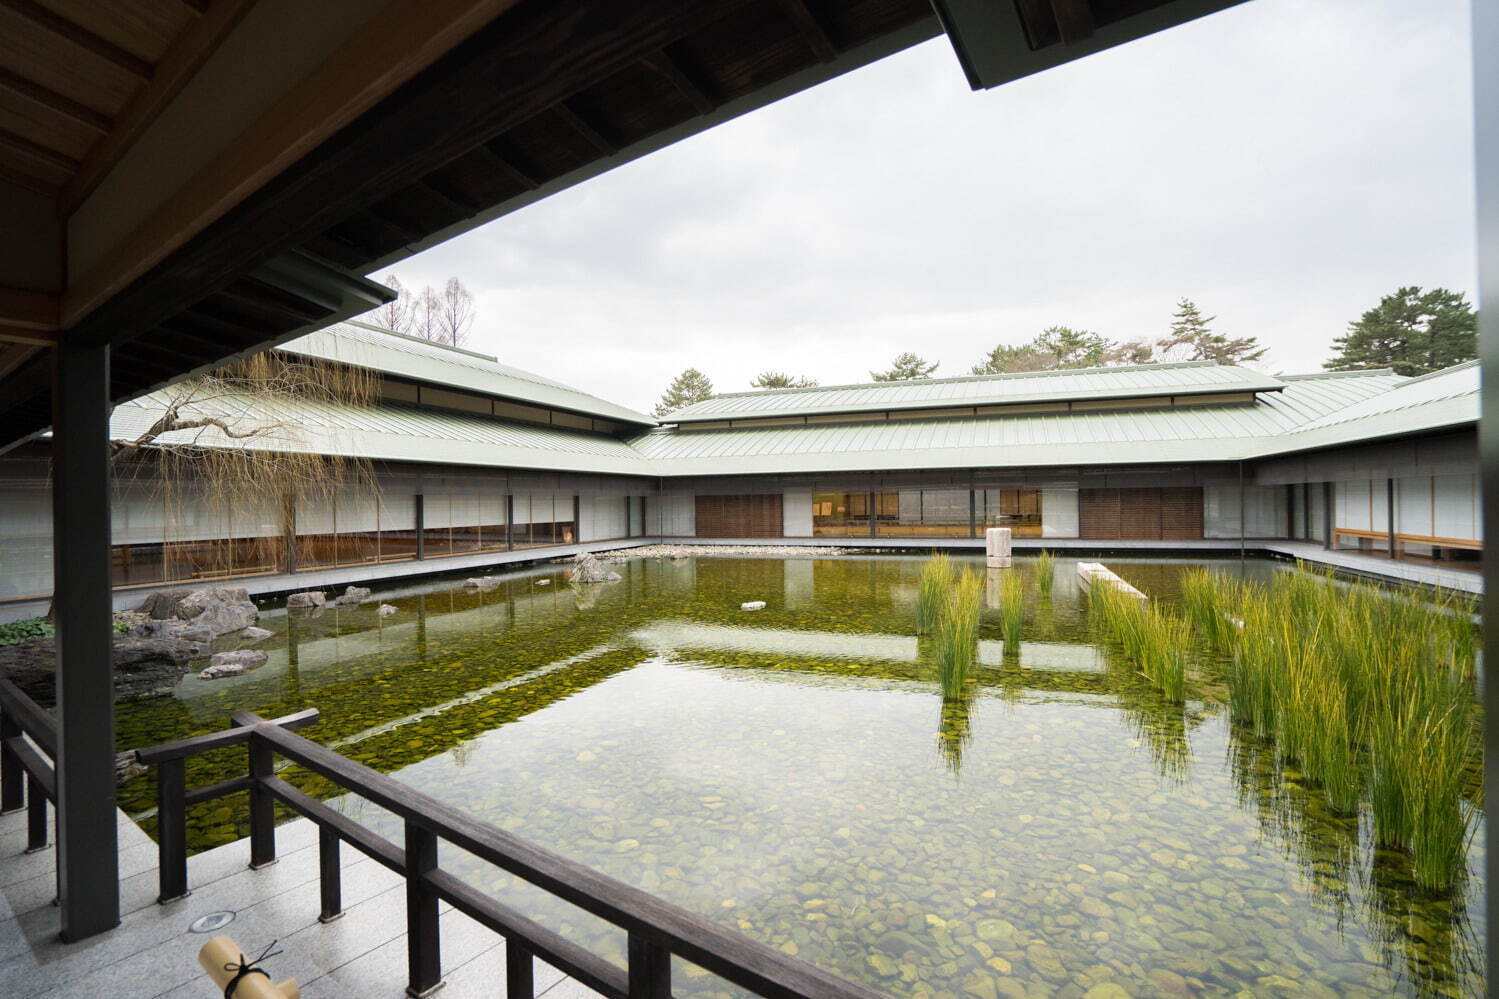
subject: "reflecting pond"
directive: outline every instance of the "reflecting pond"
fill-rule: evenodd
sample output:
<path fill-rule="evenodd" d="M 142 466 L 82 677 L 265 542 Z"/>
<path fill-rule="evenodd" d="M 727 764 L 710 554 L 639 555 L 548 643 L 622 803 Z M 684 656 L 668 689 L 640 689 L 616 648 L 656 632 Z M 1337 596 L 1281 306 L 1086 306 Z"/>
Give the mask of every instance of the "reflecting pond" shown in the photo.
<path fill-rule="evenodd" d="M 1368 816 L 1338 817 L 1272 749 L 1227 722 L 1220 665 L 1204 653 L 1184 706 L 1167 704 L 1093 628 L 1069 559 L 1060 560 L 1049 599 L 1030 586 L 1020 648 L 1000 642 L 993 573 L 970 696 L 944 702 L 912 618 L 920 558 L 703 558 L 622 562 L 620 582 L 574 588 L 559 565 L 515 573 L 483 593 L 450 581 L 376 594 L 399 612 L 380 620 L 374 606 L 266 616 L 268 666 L 229 681 L 184 680 L 176 697 L 120 706 L 121 746 L 137 746 L 222 727 L 230 711 L 249 707 L 269 716 L 317 705 L 325 719 L 304 734 L 543 845 L 892 996 L 1117 998 L 1122 995 L 1482 995 L 1482 828 L 1470 849 L 1467 883 L 1440 896 L 1418 891 L 1402 856 L 1372 849 Z M 442 861 L 544 923 L 623 961 L 623 935 L 449 850 Z M 1254 576 L 1280 571 L 1270 563 L 1108 559 L 1107 565 L 1154 599 L 1176 601 L 1180 572 L 1194 564 Z M 243 802 L 230 799 L 194 811 L 192 841 L 203 848 L 244 834 Z M 243 751 L 202 758 L 188 773 L 191 786 L 243 771 Z M 718 980 L 684 965 L 675 978 L 681 995 L 736 995 Z M 339 807 L 398 840 L 399 824 L 368 802 L 335 796 Z M 154 795 L 148 779 L 126 785 L 123 807 L 147 815 Z M 338 792 L 291 768 L 283 775 L 325 798 Z"/>

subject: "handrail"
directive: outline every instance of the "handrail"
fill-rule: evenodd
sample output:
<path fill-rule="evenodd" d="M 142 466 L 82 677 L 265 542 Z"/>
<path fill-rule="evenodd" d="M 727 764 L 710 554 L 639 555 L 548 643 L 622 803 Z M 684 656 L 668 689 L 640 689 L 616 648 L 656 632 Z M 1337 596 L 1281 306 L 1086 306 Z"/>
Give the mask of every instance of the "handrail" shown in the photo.
<path fill-rule="evenodd" d="M 58 740 L 56 720 L 9 679 L 0 678 L 0 813 L 9 813 L 25 808 L 28 814 L 28 835 L 26 852 L 31 853 L 47 848 L 47 805 L 56 801 L 56 776 L 54 763 L 42 755 L 55 758 Z"/>
<path fill-rule="evenodd" d="M 507 832 L 291 731 L 315 721 L 316 711 L 304 711 L 270 721 L 250 712 L 234 712 L 231 729 L 138 751 L 137 758 L 159 767 L 159 842 L 162 852 L 162 902 L 186 895 L 185 814 L 186 805 L 248 788 L 251 794 L 251 867 L 275 862 L 274 803 L 279 802 L 318 825 L 323 921 L 339 918 L 341 910 L 339 846 L 344 841 L 407 880 L 408 995 L 429 994 L 441 984 L 438 906 L 442 900 L 506 938 L 508 996 L 530 996 L 537 956 L 610 999 L 664 999 L 670 995 L 670 958 L 676 955 L 767 999 L 885 999 L 882 993 L 854 983 Z M 446 842 L 626 931 L 629 968 L 623 969 L 506 906 L 437 865 L 437 843 Z M 405 845 L 399 846 L 274 775 L 276 754 L 391 812 L 404 822 Z M 183 760 L 202 751 L 240 743 L 248 745 L 249 775 L 188 793 L 182 783 Z"/>

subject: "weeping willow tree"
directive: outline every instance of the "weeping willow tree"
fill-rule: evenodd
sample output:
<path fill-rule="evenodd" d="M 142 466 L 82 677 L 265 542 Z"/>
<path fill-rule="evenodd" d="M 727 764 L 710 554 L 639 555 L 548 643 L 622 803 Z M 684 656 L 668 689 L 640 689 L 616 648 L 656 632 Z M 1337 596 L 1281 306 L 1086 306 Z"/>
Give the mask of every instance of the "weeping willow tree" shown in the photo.
<path fill-rule="evenodd" d="M 230 575 L 251 567 L 274 568 L 283 550 L 288 513 L 299 503 L 331 502 L 339 492 L 354 489 L 372 496 L 378 491 L 369 459 L 330 453 L 328 438 L 343 429 L 339 411 L 371 405 L 378 392 L 378 377 L 369 371 L 326 360 L 271 350 L 238 360 L 145 397 L 156 417 L 136 435 L 111 442 L 117 494 L 162 511 L 163 575 L 179 579 L 167 566 L 186 562 L 194 575 Z"/>

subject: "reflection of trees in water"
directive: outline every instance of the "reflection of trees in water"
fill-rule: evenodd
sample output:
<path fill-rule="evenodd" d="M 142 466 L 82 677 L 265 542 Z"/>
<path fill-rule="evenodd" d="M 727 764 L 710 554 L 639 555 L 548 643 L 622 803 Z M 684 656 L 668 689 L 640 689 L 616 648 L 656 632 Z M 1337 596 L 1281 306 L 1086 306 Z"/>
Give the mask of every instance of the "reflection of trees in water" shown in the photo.
<path fill-rule="evenodd" d="M 1238 725 L 1231 727 L 1228 761 L 1240 807 L 1255 817 L 1265 838 L 1277 844 L 1296 867 L 1313 902 L 1336 915 L 1340 924 L 1348 917 L 1360 918 L 1390 973 L 1409 982 L 1415 995 L 1426 997 L 1482 994 L 1484 950 L 1467 912 L 1463 883 L 1439 894 L 1420 888 L 1413 879 L 1409 855 L 1397 850 L 1374 849 L 1371 823 L 1367 816 L 1340 816 L 1329 809 L 1325 794 L 1279 756 L 1274 745 Z"/>

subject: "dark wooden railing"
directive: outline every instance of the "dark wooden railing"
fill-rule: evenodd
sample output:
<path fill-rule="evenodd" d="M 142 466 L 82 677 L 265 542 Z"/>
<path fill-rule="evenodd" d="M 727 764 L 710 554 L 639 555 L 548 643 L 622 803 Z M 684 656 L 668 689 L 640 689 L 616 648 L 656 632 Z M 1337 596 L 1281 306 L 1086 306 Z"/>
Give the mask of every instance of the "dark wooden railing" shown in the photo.
<path fill-rule="evenodd" d="M 47 806 L 56 802 L 56 776 L 51 758 L 55 758 L 58 738 L 56 720 L 9 680 L 0 678 L 0 813 L 10 813 L 25 808 L 28 813 L 27 853 L 45 849 L 48 845 Z"/>
<path fill-rule="evenodd" d="M 443 901 L 505 938 L 507 998 L 530 999 L 534 994 L 534 962 L 537 957 L 610 999 L 663 999 L 671 995 L 671 957 L 676 955 L 756 994 L 774 999 L 884 999 L 878 994 L 506 832 L 292 732 L 317 720 L 316 710 L 268 720 L 247 711 L 233 714 L 231 729 L 137 751 L 138 760 L 158 767 L 162 901 L 186 895 L 186 807 L 242 790 L 250 791 L 251 867 L 272 863 L 276 857 L 274 803 L 278 801 L 318 825 L 322 921 L 341 916 L 340 846 L 346 843 L 406 879 L 408 995 L 424 996 L 442 985 L 438 904 Z M 446 842 L 622 929 L 627 934 L 627 968 L 623 969 L 478 890 L 438 864 L 438 842 Z M 403 843 L 398 845 L 274 775 L 278 755 L 391 812 L 403 821 Z M 201 752 L 236 744 L 248 746 L 248 774 L 190 792 L 184 786 L 184 760 Z"/>

